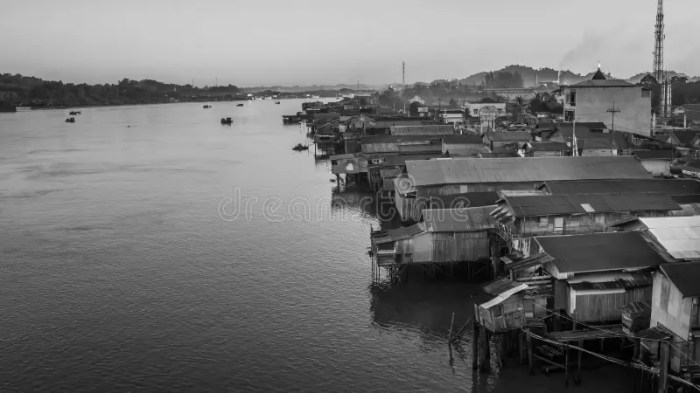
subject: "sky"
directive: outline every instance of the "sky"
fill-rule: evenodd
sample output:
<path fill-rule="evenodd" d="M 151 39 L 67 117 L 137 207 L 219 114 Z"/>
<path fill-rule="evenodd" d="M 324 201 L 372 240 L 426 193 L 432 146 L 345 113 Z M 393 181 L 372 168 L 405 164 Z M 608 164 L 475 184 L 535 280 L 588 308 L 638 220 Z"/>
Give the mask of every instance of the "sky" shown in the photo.
<path fill-rule="evenodd" d="M 180 84 L 256 86 L 359 83 L 376 85 L 401 82 L 401 61 L 406 62 L 406 82 L 462 78 L 477 72 L 495 70 L 511 64 L 567 69 L 581 73 L 591 72 L 600 62 L 604 71 L 623 78 L 651 69 L 657 0 L 245 0 L 35 0 L 9 1 L 3 1 L 0 14 L 0 73 L 17 73 L 73 83 L 114 83 L 121 79 L 151 79 Z M 700 22 L 700 0 L 665 0 L 665 68 L 700 76 Z"/>

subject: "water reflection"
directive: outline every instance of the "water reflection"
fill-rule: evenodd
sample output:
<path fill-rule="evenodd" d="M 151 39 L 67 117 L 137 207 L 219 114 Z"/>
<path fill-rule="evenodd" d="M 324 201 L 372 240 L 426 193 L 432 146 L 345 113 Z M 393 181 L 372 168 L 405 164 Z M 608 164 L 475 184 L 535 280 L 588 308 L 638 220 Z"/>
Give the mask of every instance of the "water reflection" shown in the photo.
<path fill-rule="evenodd" d="M 374 323 L 383 328 L 390 329 L 397 327 L 403 328 L 407 327 L 412 328 L 429 336 L 448 337 L 452 313 L 455 312 L 455 331 L 464 325 L 473 315 L 473 300 L 479 289 L 477 284 L 454 281 L 429 282 L 419 281 L 413 281 L 398 286 L 374 285 L 370 287 L 371 299 L 370 310 Z"/>

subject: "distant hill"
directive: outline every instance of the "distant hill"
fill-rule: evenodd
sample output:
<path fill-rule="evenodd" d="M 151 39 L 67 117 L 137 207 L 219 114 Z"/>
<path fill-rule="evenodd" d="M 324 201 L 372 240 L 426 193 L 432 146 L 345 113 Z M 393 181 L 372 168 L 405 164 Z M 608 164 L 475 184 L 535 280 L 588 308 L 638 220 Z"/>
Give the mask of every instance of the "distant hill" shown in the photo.
<path fill-rule="evenodd" d="M 335 85 L 309 85 L 301 86 L 297 85 L 291 86 L 266 86 L 242 87 L 240 91 L 247 92 L 255 92 L 267 90 L 290 93 L 295 93 L 315 91 L 341 91 L 339 90 L 357 91 L 358 85 L 342 84 L 337 84 Z M 388 85 L 373 85 L 359 84 L 359 90 L 362 91 L 368 91 L 381 90 L 385 89 Z"/>
<path fill-rule="evenodd" d="M 528 66 L 520 65 L 509 65 L 497 70 L 492 71 L 497 72 L 503 71 L 520 73 L 523 79 L 524 87 L 532 87 L 536 86 L 536 82 L 556 81 L 560 70 L 556 70 L 548 67 L 537 69 Z M 591 78 L 595 71 L 595 69 L 586 74 L 575 73 L 569 70 L 561 70 L 560 81 L 563 84 L 574 84 Z M 486 76 L 487 72 L 478 72 L 458 81 L 469 86 L 478 86 L 483 84 Z M 690 77 L 688 75 L 674 71 L 667 71 L 670 77 L 678 75 L 688 77 L 689 83 L 700 80 L 700 76 Z M 648 72 L 642 72 L 625 79 L 625 80 L 631 83 L 638 83 Z M 608 75 L 612 78 L 620 78 L 615 76 Z"/>

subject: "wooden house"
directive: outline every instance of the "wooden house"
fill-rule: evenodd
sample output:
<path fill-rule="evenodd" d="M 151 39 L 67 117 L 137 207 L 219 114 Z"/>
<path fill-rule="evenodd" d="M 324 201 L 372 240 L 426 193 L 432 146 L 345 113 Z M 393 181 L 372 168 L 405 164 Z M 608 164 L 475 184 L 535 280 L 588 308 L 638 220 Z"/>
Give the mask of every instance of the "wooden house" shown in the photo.
<path fill-rule="evenodd" d="M 657 328 L 673 334 L 669 339 L 672 343 L 670 361 L 671 369 L 677 373 L 681 373 L 688 368 L 695 368 L 700 361 L 700 284 L 700 262 L 677 262 L 660 265 L 660 271 L 654 275 L 651 308 L 651 328 Z"/>
<path fill-rule="evenodd" d="M 476 134 L 463 134 L 461 135 L 448 135 L 442 136 L 442 153 L 454 157 L 475 157 L 480 153 L 489 151 L 483 144 L 482 137 Z"/>
<path fill-rule="evenodd" d="M 576 139 L 577 153 L 580 156 L 600 156 L 623 155 L 630 154 L 631 144 L 626 133 L 610 131 L 603 122 L 577 122 L 575 123 L 560 123 L 552 130 L 548 132 L 542 131 L 538 139 L 544 141 L 564 143 L 574 147 L 574 135 Z"/>
<path fill-rule="evenodd" d="M 526 284 L 514 281 L 507 278 L 502 278 L 483 287 L 483 291 L 491 296 L 489 300 L 481 303 L 475 309 L 475 321 L 491 332 L 498 333 L 522 328 L 528 325 L 528 321 L 536 318 L 541 319 L 547 316 L 547 300 L 545 295 L 538 292 Z"/>
<path fill-rule="evenodd" d="M 415 161 L 406 161 L 406 172 L 394 180 L 394 200 L 398 213 L 403 220 L 408 220 L 418 189 L 428 195 L 447 195 L 477 191 L 496 191 L 505 189 L 528 190 L 546 181 L 592 179 L 648 179 L 652 177 L 634 157 L 529 157 L 527 158 L 463 158 Z"/>
<path fill-rule="evenodd" d="M 390 135 L 377 135 L 375 136 L 366 136 L 361 138 L 361 150 L 366 156 L 379 155 L 420 154 L 441 154 L 442 150 L 442 143 L 439 136 L 409 135 L 402 135 L 398 136 Z"/>
<path fill-rule="evenodd" d="M 624 179 L 579 180 L 553 181 L 546 181 L 537 187 L 550 195 L 575 194 L 598 194 L 621 193 L 654 193 L 675 196 L 696 194 L 700 194 L 700 182 L 688 179 L 680 179 L 676 180 L 666 179 Z"/>
<path fill-rule="evenodd" d="M 499 223 L 499 233 L 510 246 L 527 256 L 531 254 L 533 236 L 575 234 L 610 231 L 613 225 L 638 217 L 666 215 L 673 211 L 681 210 L 681 207 L 668 196 L 661 194 L 561 194 L 559 195 L 504 195 L 497 203 L 497 207 L 491 214 Z"/>
<path fill-rule="evenodd" d="M 578 235 L 536 237 L 538 251 L 546 254 L 552 259 L 542 266 L 556 281 L 554 287 L 554 308 L 565 311 L 574 320 L 586 323 L 621 321 L 621 308 L 627 304 L 640 301 L 651 302 L 651 271 L 665 261 L 639 232 L 610 232 Z"/>
<path fill-rule="evenodd" d="M 634 151 L 633 154 L 641 163 L 652 175 L 660 177 L 665 176 L 671 176 L 671 165 L 674 158 L 674 154 L 673 150 L 646 150 L 644 151 Z"/>
<path fill-rule="evenodd" d="M 508 132 L 490 132 L 485 134 L 483 139 L 485 146 L 486 144 L 493 153 L 505 152 L 515 152 L 522 148 L 524 145 L 532 140 L 530 133 L 526 131 L 510 131 Z"/>
<path fill-rule="evenodd" d="M 455 131 L 454 127 L 450 125 L 415 125 L 407 126 L 404 125 L 400 126 L 390 126 L 390 134 L 395 136 L 404 135 L 420 135 L 424 136 L 428 135 L 433 136 L 454 135 Z"/>
<path fill-rule="evenodd" d="M 572 153 L 572 148 L 565 143 L 559 142 L 528 142 L 525 146 L 525 155 L 529 157 L 551 157 L 570 156 Z"/>
<path fill-rule="evenodd" d="M 496 222 L 487 214 L 494 206 L 490 206 L 456 209 L 427 209 L 423 211 L 423 221 L 408 227 L 391 230 L 376 232 L 372 234 L 372 250 L 379 266 L 419 263 L 469 262 L 489 259 L 491 255 L 489 233 L 496 226 Z"/>
<path fill-rule="evenodd" d="M 674 147 L 683 157 L 690 158 L 698 158 L 697 153 L 700 149 L 700 130 L 671 130 L 666 141 L 674 146 Z"/>
<path fill-rule="evenodd" d="M 384 191 L 388 192 L 393 191 L 393 179 L 405 171 L 405 164 L 407 160 L 425 160 L 441 158 L 445 158 L 444 154 L 436 153 L 430 154 L 414 154 L 388 155 L 381 157 L 375 154 L 375 159 L 369 162 L 367 166 L 367 170 L 371 187 L 375 192 Z"/>

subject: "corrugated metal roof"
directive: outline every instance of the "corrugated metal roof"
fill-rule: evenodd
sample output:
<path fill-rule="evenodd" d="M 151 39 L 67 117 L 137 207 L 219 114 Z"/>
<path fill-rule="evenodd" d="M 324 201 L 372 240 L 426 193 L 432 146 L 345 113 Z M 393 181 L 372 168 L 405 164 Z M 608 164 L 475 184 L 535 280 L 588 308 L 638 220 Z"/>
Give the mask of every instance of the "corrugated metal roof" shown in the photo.
<path fill-rule="evenodd" d="M 652 160 L 652 159 L 656 160 L 660 159 L 667 160 L 672 160 L 674 157 L 674 150 L 640 150 L 635 152 L 634 150 L 633 155 L 642 160 Z"/>
<path fill-rule="evenodd" d="M 688 217 L 664 217 L 642 218 L 639 219 L 659 244 L 673 257 L 677 259 L 700 259 L 700 216 L 690 216 Z"/>
<path fill-rule="evenodd" d="M 448 144 L 482 144 L 482 136 L 475 134 L 464 134 L 460 135 L 446 135 L 442 137 L 443 143 Z"/>
<path fill-rule="evenodd" d="M 554 259 L 553 263 L 560 273 L 578 273 L 646 268 L 656 266 L 664 262 L 663 258 L 649 245 L 640 232 L 608 232 L 601 233 L 578 235 L 536 237 L 536 240 L 544 251 Z"/>
<path fill-rule="evenodd" d="M 513 281 L 509 278 L 503 277 L 492 282 L 484 285 L 481 289 L 486 293 L 492 295 L 498 295 L 505 292 L 518 287 L 523 284 Z"/>
<path fill-rule="evenodd" d="M 618 179 L 614 180 L 584 180 L 562 181 L 547 181 L 544 185 L 550 194 L 597 194 L 620 193 L 657 193 L 669 195 L 686 195 L 700 193 L 700 182 L 693 180 L 675 180 L 645 179 L 641 180 L 635 179 Z"/>
<path fill-rule="evenodd" d="M 684 297 L 700 297 L 700 269 L 700 262 L 679 262 L 661 265 L 661 270 L 675 285 Z"/>
<path fill-rule="evenodd" d="M 533 138 L 530 133 L 526 131 L 509 131 L 507 132 L 494 132 L 486 134 L 485 136 L 492 141 L 497 142 L 525 142 L 529 141 Z"/>
<path fill-rule="evenodd" d="M 602 80 L 598 79 L 593 80 L 586 80 L 570 86 L 574 88 L 587 87 L 633 87 L 634 85 L 627 82 L 623 80 L 611 79 L 604 79 Z"/>
<path fill-rule="evenodd" d="M 681 210 L 681 207 L 668 196 L 660 194 L 590 194 L 586 195 L 576 194 L 567 194 L 563 195 L 547 195 L 503 196 L 506 202 L 513 212 L 515 217 L 531 217 L 567 214 L 602 213 L 652 211 L 664 211 Z"/>
<path fill-rule="evenodd" d="M 431 232 L 469 232 L 482 231 L 496 228 L 497 222 L 488 213 L 495 208 L 495 204 L 490 206 L 450 209 L 423 209 L 422 216 L 426 231 Z"/>
<path fill-rule="evenodd" d="M 542 265 L 553 260 L 552 257 L 545 253 L 539 253 L 529 257 L 518 259 L 505 264 L 509 269 L 513 271 L 517 271 L 529 268 L 538 265 Z"/>
<path fill-rule="evenodd" d="M 418 223 L 407 227 L 403 227 L 381 231 L 376 232 L 372 234 L 372 241 L 376 244 L 381 244 L 410 238 L 419 233 L 423 232 L 425 229 L 423 223 Z"/>
<path fill-rule="evenodd" d="M 497 193 L 492 191 L 484 192 L 472 192 L 447 195 L 428 195 L 424 190 L 418 190 L 416 194 L 416 199 L 427 199 L 428 203 L 427 206 L 432 209 L 441 208 L 453 208 L 476 207 L 494 205 L 499 198 Z"/>
<path fill-rule="evenodd" d="M 384 157 L 384 162 L 377 165 L 390 166 L 394 166 L 405 165 L 406 160 L 423 160 L 439 158 L 444 158 L 448 157 L 440 153 L 435 153 L 431 154 L 421 154 L 399 155 L 388 155 Z"/>
<path fill-rule="evenodd" d="M 401 126 L 391 126 L 390 131 L 391 135 L 439 135 L 437 136 L 446 135 L 453 135 L 455 132 L 454 127 L 450 125 L 411 125 L 409 126 L 403 125 Z"/>
<path fill-rule="evenodd" d="M 440 160 L 418 161 L 406 161 L 407 173 L 412 177 L 416 186 L 448 184 L 531 182 L 559 180 L 604 179 L 650 179 L 651 175 L 646 171 L 639 161 L 632 157 L 623 157 L 612 156 L 608 157 L 538 157 L 516 158 L 459 158 Z"/>
<path fill-rule="evenodd" d="M 494 293 L 495 297 L 488 301 L 479 305 L 481 308 L 488 309 L 503 302 L 513 295 L 529 288 L 528 284 L 513 282 L 509 283 L 510 279 L 504 278 L 506 279 L 499 280 L 499 282 L 493 283 L 494 287 L 493 286 L 492 290 L 501 290 L 497 293 Z"/>

